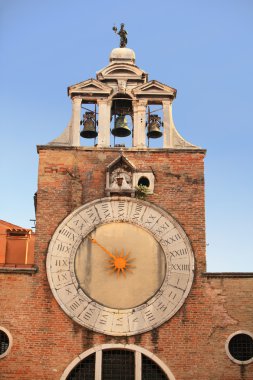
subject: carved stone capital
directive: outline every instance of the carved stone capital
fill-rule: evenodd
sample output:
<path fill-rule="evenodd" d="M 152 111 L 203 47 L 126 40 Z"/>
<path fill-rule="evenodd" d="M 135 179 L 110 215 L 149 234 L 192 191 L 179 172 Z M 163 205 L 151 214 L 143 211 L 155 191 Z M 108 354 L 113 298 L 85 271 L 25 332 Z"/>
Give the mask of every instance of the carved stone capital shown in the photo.
<path fill-rule="evenodd" d="M 172 103 L 173 99 L 170 99 L 162 101 L 162 103 L 163 107 L 170 106 Z"/>
<path fill-rule="evenodd" d="M 82 98 L 77 96 L 73 96 L 75 97 L 72 97 L 72 102 L 73 104 L 77 104 L 80 105 L 82 100 Z"/>
<path fill-rule="evenodd" d="M 145 112 L 146 110 L 147 104 L 147 100 L 134 100 L 132 103 L 133 107 L 133 111 L 134 113 L 137 112 Z"/>
<path fill-rule="evenodd" d="M 72 106 L 74 107 L 78 107 L 78 108 L 80 107 L 82 102 L 82 98 L 79 97 L 81 96 L 73 96 L 72 100 L 71 98 L 72 102 Z"/>
<path fill-rule="evenodd" d="M 100 105 L 106 105 L 110 106 L 112 102 L 112 100 L 107 98 L 103 98 L 101 99 L 97 99 L 97 104 Z"/>
<path fill-rule="evenodd" d="M 137 106 L 139 105 L 146 106 L 148 102 L 148 99 L 135 99 L 132 101 L 133 105 Z"/>

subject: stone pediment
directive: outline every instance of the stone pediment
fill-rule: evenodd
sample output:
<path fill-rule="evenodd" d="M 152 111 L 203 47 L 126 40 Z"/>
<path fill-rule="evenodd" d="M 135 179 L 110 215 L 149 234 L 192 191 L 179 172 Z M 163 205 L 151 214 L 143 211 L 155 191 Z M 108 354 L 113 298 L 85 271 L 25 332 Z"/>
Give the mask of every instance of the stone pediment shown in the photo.
<path fill-rule="evenodd" d="M 152 80 L 133 89 L 132 92 L 135 96 L 147 96 L 158 95 L 162 97 L 165 96 L 169 96 L 175 98 L 177 90 L 173 88 L 163 84 L 162 83 L 155 80 Z"/>
<path fill-rule="evenodd" d="M 122 155 L 118 157 L 107 166 L 106 171 L 106 187 L 105 191 L 107 196 L 114 195 L 125 195 L 129 194 L 133 197 L 135 193 L 135 189 L 133 185 L 134 174 L 136 170 L 135 166 L 122 154 Z"/>
<path fill-rule="evenodd" d="M 133 65 L 122 63 L 123 64 L 115 63 L 114 63 L 97 72 L 97 78 L 98 80 L 102 80 L 115 79 L 124 78 L 128 80 L 130 79 L 137 80 L 141 80 L 146 83 L 148 77 L 146 72 Z"/>
<path fill-rule="evenodd" d="M 110 163 L 106 168 L 107 171 L 111 171 L 114 170 L 119 167 L 123 167 L 125 164 L 125 168 L 129 168 L 127 169 L 130 170 L 135 171 L 136 169 L 134 165 L 122 154 Z"/>
<path fill-rule="evenodd" d="M 85 81 L 84 81 L 68 87 L 68 95 L 81 94 L 103 94 L 107 96 L 112 92 L 112 88 L 101 82 L 95 79 L 90 79 Z"/>

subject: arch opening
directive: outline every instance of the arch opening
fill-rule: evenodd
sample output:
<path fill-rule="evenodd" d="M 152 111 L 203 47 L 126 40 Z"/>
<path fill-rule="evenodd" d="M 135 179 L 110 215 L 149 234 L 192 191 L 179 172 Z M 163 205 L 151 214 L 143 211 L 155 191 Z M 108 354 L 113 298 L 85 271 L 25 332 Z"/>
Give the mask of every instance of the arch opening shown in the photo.
<path fill-rule="evenodd" d="M 81 379 L 92 380 L 116 380 L 120 379 L 137 380 L 176 380 L 169 368 L 155 355 L 143 348 L 133 345 L 111 344 L 103 344 L 105 345 L 95 347 L 83 353 L 68 366 L 62 375 L 61 380 L 77 380 Z"/>

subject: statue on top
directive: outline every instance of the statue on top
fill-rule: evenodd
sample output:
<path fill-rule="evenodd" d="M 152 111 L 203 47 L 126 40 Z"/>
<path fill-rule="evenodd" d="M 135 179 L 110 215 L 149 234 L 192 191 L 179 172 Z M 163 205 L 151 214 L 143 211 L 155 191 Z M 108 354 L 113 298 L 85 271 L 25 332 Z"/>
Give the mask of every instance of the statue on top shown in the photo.
<path fill-rule="evenodd" d="M 115 26 L 112 28 L 114 32 L 120 36 L 120 48 L 122 48 L 126 47 L 127 43 L 127 32 L 124 28 L 124 23 L 121 23 L 121 26 L 119 32 L 118 31 L 117 27 Z"/>

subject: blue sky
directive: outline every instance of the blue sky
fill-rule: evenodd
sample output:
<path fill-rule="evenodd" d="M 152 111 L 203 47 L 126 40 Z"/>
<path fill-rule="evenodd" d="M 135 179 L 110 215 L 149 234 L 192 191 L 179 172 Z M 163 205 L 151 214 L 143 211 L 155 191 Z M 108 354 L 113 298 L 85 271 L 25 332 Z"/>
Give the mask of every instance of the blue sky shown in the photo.
<path fill-rule="evenodd" d="M 95 72 L 107 65 L 110 51 L 119 44 L 111 26 L 124 22 L 128 33 L 128 47 L 135 49 L 137 65 L 149 73 L 149 79 L 155 79 L 179 90 L 173 108 L 175 125 L 182 136 L 194 144 L 207 149 L 205 164 L 206 188 L 207 255 L 209 271 L 253 271 L 253 250 L 251 241 L 253 204 L 252 144 L 253 132 L 252 124 L 253 80 L 253 2 L 249 0 L 191 0 L 124 1 L 109 0 L 105 1 L 65 0 L 0 0 L 0 33 L 1 67 L 0 74 L 1 136 L 0 165 L 1 175 L 0 198 L 0 218 L 25 227 L 33 225 L 29 220 L 34 218 L 33 195 L 37 187 L 38 157 L 36 151 L 36 144 L 46 144 L 60 134 L 68 122 L 71 114 L 71 103 L 67 96 L 67 86 L 95 76 Z"/>

